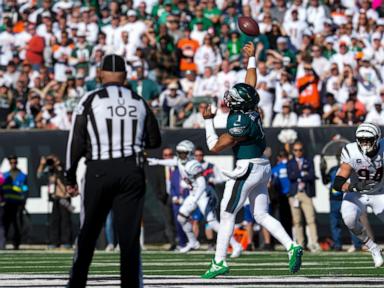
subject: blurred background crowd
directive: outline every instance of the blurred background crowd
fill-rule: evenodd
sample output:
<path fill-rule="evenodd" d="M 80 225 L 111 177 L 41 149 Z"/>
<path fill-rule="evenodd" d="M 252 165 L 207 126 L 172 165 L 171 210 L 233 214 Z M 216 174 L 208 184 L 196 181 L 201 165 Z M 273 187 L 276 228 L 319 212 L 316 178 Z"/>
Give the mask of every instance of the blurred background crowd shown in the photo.
<path fill-rule="evenodd" d="M 80 1 L 26 0 L 0 0 L 0 129 L 69 129 L 72 111 L 79 100 L 88 91 L 100 86 L 98 76 L 101 59 L 105 54 L 116 53 L 125 57 L 129 71 L 126 84 L 146 99 L 155 112 L 163 127 L 201 128 L 205 124 L 199 112 L 209 103 L 219 106 L 216 127 L 225 127 L 227 112 L 222 100 L 224 92 L 235 83 L 244 79 L 247 60 L 242 53 L 242 46 L 251 40 L 255 43 L 258 62 L 258 89 L 264 125 L 276 127 L 336 125 L 355 125 L 365 119 L 383 125 L 384 113 L 382 109 L 384 98 L 384 52 L 382 36 L 384 29 L 384 10 L 381 0 L 241 0 L 140 0 L 112 1 L 84 0 Z M 237 21 L 239 15 L 252 16 L 260 25 L 260 35 L 254 39 L 239 32 Z"/>

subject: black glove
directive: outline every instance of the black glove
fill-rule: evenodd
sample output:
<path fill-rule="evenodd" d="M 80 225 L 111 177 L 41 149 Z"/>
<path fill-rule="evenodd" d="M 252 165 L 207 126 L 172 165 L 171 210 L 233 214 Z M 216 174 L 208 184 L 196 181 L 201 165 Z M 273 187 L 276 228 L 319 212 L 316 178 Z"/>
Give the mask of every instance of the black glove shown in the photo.
<path fill-rule="evenodd" d="M 324 174 L 327 168 L 327 163 L 325 159 L 324 158 L 323 156 L 320 161 L 320 171 L 324 172 Z"/>
<path fill-rule="evenodd" d="M 373 180 L 363 180 L 358 182 L 351 184 L 350 183 L 349 190 L 353 192 L 358 192 L 365 191 L 369 190 L 373 188 L 377 182 Z"/>

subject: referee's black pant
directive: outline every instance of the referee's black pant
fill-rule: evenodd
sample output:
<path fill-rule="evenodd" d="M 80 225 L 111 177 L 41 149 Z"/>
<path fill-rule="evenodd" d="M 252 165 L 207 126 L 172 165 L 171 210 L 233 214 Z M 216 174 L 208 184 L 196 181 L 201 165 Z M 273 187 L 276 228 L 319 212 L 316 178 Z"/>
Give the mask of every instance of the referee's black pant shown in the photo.
<path fill-rule="evenodd" d="M 140 230 L 145 190 L 145 179 L 143 169 L 137 166 L 136 161 L 134 157 L 120 159 L 93 161 L 88 162 L 82 198 L 83 204 L 81 218 L 81 228 L 77 240 L 77 247 L 71 272 L 68 287 L 73 288 L 86 287 L 87 275 L 94 251 L 97 238 L 106 219 L 107 215 L 111 208 L 114 214 L 115 227 L 117 230 L 118 241 L 120 246 L 120 254 L 121 287 L 128 288 L 133 288 L 140 287 L 140 246 L 139 242 Z"/>

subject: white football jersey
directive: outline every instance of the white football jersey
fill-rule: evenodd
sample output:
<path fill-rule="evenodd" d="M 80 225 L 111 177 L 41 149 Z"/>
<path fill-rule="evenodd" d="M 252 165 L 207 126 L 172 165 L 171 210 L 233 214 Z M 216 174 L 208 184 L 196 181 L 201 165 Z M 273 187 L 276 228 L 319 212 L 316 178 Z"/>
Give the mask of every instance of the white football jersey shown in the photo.
<path fill-rule="evenodd" d="M 343 149 L 341 155 L 341 163 L 349 164 L 352 168 L 352 173 L 350 177 L 351 183 L 355 183 L 362 180 L 373 180 L 377 181 L 376 185 L 368 192 L 364 192 L 366 193 L 375 194 L 380 193 L 384 193 L 383 184 L 384 151 L 384 139 L 379 140 L 379 150 L 377 154 L 372 158 L 369 157 L 363 154 L 356 142 L 351 143 L 346 145 Z"/>

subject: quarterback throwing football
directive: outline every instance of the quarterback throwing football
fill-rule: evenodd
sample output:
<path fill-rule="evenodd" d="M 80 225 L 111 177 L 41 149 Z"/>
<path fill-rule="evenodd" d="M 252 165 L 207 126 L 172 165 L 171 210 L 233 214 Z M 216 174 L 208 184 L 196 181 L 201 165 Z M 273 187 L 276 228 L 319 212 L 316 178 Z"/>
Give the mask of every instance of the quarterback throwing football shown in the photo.
<path fill-rule="evenodd" d="M 298 272 L 301 266 L 302 247 L 293 242 L 280 223 L 268 213 L 268 207 L 269 201 L 267 184 L 271 175 L 271 167 L 268 159 L 263 157 L 263 153 L 266 146 L 265 136 L 257 108 L 259 97 L 255 89 L 257 79 L 256 70 L 255 49 L 253 43 L 248 43 L 243 49 L 249 58 L 245 82 L 234 85 L 224 96 L 224 103 L 231 109 L 227 121 L 227 132 L 218 137 L 213 124 L 214 114 L 209 106 L 204 113 L 207 145 L 210 150 L 216 153 L 232 147 L 236 161 L 236 168 L 232 171 L 222 171 L 230 179 L 226 183 L 220 211 L 220 226 L 217 237 L 217 246 L 215 255 L 210 267 L 202 277 L 207 278 L 213 278 L 219 275 L 226 274 L 229 270 L 226 261 L 226 254 L 230 238 L 233 232 L 236 214 L 244 205 L 246 198 L 249 198 L 252 213 L 256 221 L 267 229 L 289 252 L 289 268 L 291 272 Z"/>
<path fill-rule="evenodd" d="M 345 192 L 342 203 L 341 212 L 344 222 L 351 232 L 357 236 L 368 248 L 372 255 L 375 267 L 379 267 L 383 265 L 383 259 L 380 248 L 368 235 L 364 227 L 360 221 L 361 214 L 366 211 L 366 207 L 371 207 L 374 214 L 384 222 L 384 198 L 383 175 L 384 147 L 384 141 L 381 137 L 381 132 L 379 127 L 371 123 L 363 123 L 356 129 L 356 142 L 348 144 L 344 147 L 341 153 L 341 164 L 334 181 L 333 188 L 337 191 L 341 191 Z M 350 178 L 350 182 L 346 181 Z"/>

